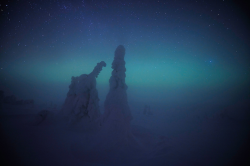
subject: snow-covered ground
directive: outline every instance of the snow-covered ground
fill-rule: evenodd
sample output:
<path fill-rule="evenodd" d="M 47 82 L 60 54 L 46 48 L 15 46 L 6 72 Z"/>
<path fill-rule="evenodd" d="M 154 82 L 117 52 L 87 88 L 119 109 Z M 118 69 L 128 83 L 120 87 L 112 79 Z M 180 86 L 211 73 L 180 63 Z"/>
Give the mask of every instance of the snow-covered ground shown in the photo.
<path fill-rule="evenodd" d="M 39 119 L 41 109 L 37 106 L 31 107 L 12 106 L 4 105 L 1 115 L 2 146 L 3 156 L 9 163 L 18 163 L 18 165 L 73 165 L 71 166 L 84 165 L 96 166 L 103 165 L 147 165 L 193 165 L 215 166 L 228 165 L 237 163 L 243 160 L 247 146 L 249 135 L 249 119 L 247 112 L 249 109 L 249 100 L 244 100 L 211 114 L 205 105 L 196 107 L 188 107 L 151 108 L 153 115 L 144 115 L 143 110 L 135 105 L 131 105 L 133 118 L 131 125 L 131 131 L 138 142 L 149 149 L 149 153 L 133 152 L 128 148 L 122 152 L 116 147 L 100 152 L 96 151 L 96 146 L 111 146 L 111 142 L 105 142 L 109 136 L 98 130 L 79 131 L 65 126 L 62 122 L 57 119 L 58 110 L 46 108 L 50 114 L 43 119 Z M 150 145 L 145 145 L 148 143 L 155 147 L 150 149 Z M 37 120 L 42 122 L 36 125 Z M 132 142 L 128 147 L 133 146 Z"/>

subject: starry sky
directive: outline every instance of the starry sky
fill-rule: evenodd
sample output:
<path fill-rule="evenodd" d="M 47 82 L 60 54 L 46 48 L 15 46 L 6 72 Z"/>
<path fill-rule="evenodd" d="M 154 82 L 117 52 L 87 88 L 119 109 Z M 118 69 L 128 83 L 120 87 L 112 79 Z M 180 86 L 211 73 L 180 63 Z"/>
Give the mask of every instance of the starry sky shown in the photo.
<path fill-rule="evenodd" d="M 121 44 L 125 46 L 126 52 L 125 58 L 127 71 L 126 82 L 128 86 L 128 94 L 130 100 L 153 101 L 164 101 L 173 99 L 180 100 L 196 99 L 202 96 L 213 96 L 215 92 L 231 96 L 239 96 L 248 89 L 250 82 L 250 60 L 249 56 L 250 46 L 248 4 L 243 1 L 240 3 L 236 1 L 228 0 L 118 0 L 39 0 L 33 1 L 21 0 L 1 1 L 0 8 L 1 27 L 0 52 L 0 89 L 4 90 L 6 95 L 13 94 L 22 99 L 33 98 L 37 101 L 52 101 L 59 102 L 65 99 L 72 76 L 77 76 L 90 73 L 98 62 L 104 61 L 108 64 L 101 72 L 97 79 L 97 87 L 102 103 L 108 91 L 108 81 L 111 75 L 111 65 L 116 47 Z"/>

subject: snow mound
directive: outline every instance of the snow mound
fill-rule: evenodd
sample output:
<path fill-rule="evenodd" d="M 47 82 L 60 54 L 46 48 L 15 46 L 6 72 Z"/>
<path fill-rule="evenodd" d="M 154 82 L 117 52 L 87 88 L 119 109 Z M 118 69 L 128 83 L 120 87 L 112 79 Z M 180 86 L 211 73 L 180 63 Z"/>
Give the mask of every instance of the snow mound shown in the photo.
<path fill-rule="evenodd" d="M 235 104 L 229 106 L 223 109 L 218 115 L 218 117 L 224 119 L 228 119 L 237 122 L 249 122 L 250 120 L 250 99 L 248 99 L 246 100 L 240 101 Z"/>
<path fill-rule="evenodd" d="M 41 110 L 35 117 L 35 119 L 32 124 L 35 126 L 42 125 L 54 125 L 56 124 L 56 120 L 55 116 L 53 112 L 48 110 Z"/>

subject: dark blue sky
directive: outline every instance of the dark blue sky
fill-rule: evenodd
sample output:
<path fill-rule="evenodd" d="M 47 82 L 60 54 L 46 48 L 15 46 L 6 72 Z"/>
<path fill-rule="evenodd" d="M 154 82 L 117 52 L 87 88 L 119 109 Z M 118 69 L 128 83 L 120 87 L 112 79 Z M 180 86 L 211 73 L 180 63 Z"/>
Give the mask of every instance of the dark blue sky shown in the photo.
<path fill-rule="evenodd" d="M 105 61 L 107 65 L 97 79 L 97 86 L 102 102 L 108 90 L 108 81 L 111 74 L 111 65 L 116 47 L 122 43 L 126 49 L 125 59 L 127 71 L 126 82 L 129 88 L 128 95 L 140 98 L 147 96 L 147 100 L 155 100 L 171 97 L 175 92 L 188 94 L 209 91 L 232 90 L 231 96 L 248 88 L 250 72 L 249 54 L 250 42 L 248 8 L 247 3 L 228 0 L 214 0 L 210 1 L 198 0 L 173 0 L 169 1 L 157 0 L 138 1 L 132 0 L 109 1 L 101 0 L 64 0 L 60 1 L 52 0 L 22 1 L 9 1 L 1 2 L 0 10 L 1 18 L 0 61 L 0 88 L 8 94 L 14 94 L 21 98 L 35 98 L 35 100 L 49 100 L 58 101 L 64 100 L 72 77 L 90 73 L 98 62 Z"/>

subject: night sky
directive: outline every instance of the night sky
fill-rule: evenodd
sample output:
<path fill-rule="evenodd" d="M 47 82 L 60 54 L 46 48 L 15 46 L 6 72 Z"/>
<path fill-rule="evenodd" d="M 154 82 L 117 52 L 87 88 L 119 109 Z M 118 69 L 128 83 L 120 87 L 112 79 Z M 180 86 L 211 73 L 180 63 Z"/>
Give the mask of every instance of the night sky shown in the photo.
<path fill-rule="evenodd" d="M 125 46 L 126 52 L 125 58 L 127 71 L 126 82 L 128 86 L 128 94 L 129 100 L 151 101 L 180 100 L 196 99 L 204 95 L 211 96 L 215 92 L 230 96 L 236 96 L 245 95 L 250 83 L 250 61 L 249 54 L 250 50 L 249 19 L 247 11 L 249 9 L 247 3 L 227 0 L 149 0 L 145 1 L 129 0 L 40 0 L 33 1 L 21 0 L 1 1 L 0 8 L 1 27 L 0 44 L 0 89 L 4 90 L 6 95 L 14 94 L 21 99 L 33 98 L 38 103 L 42 101 L 64 102 L 72 76 L 77 76 L 90 73 L 98 62 L 105 61 L 107 66 L 103 68 L 97 79 L 97 86 L 101 102 L 103 102 L 108 91 L 109 81 L 111 74 L 111 65 L 116 47 L 121 44 Z"/>

